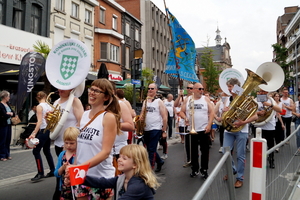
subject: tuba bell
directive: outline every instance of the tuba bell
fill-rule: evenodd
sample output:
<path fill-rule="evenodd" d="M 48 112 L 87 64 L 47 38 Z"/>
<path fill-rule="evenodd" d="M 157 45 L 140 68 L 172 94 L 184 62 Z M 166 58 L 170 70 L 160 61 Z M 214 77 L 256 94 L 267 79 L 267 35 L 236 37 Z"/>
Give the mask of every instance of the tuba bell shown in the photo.
<path fill-rule="evenodd" d="M 277 63 L 271 62 L 267 62 L 262 64 L 257 68 L 256 73 L 260 76 L 266 81 L 268 85 L 259 85 L 259 89 L 260 88 L 265 91 L 270 92 L 275 91 L 281 87 L 284 81 L 284 73 L 282 69 Z M 259 118 L 253 122 L 251 123 L 257 126 L 262 126 L 269 122 L 276 112 L 270 107 L 264 107 L 265 112 L 266 111 L 265 115 L 257 117 Z M 272 103 L 274 105 L 276 104 L 273 98 L 272 97 L 268 97 L 268 98 Z"/>
<path fill-rule="evenodd" d="M 234 124 L 235 121 L 239 119 L 243 121 L 247 120 L 249 118 L 257 111 L 258 107 L 257 103 L 254 101 L 252 97 L 248 95 L 253 89 L 259 85 L 263 84 L 267 84 L 267 82 L 257 74 L 248 69 L 246 69 L 248 75 L 246 80 L 242 87 L 244 91 L 243 92 L 243 93 L 235 98 L 234 99 L 229 106 L 231 108 L 223 114 L 222 125 L 226 130 L 232 132 L 236 132 L 240 131 L 243 127 L 244 126 L 236 127 Z"/>

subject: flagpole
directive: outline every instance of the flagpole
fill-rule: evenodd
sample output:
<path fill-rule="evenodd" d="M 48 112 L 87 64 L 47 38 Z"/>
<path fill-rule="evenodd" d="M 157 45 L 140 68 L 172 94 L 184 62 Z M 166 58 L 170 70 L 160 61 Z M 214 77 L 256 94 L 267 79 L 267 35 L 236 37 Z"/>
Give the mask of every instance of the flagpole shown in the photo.
<path fill-rule="evenodd" d="M 176 58 L 175 49 L 175 45 L 173 41 L 173 37 L 171 28 L 169 25 L 169 30 L 171 37 L 171 39 L 174 51 L 173 50 L 174 54 L 174 58 Z M 179 85 L 180 89 L 183 89 L 183 81 L 180 80 L 180 78 L 179 73 L 178 73 L 177 73 Z M 166 4 L 165 0 L 164 1 L 164 3 L 166 15 L 168 24 L 170 24 L 169 22 L 169 18 L 168 16 Z M 175 59 L 176 68 L 177 72 L 178 72 L 178 61 Z"/>

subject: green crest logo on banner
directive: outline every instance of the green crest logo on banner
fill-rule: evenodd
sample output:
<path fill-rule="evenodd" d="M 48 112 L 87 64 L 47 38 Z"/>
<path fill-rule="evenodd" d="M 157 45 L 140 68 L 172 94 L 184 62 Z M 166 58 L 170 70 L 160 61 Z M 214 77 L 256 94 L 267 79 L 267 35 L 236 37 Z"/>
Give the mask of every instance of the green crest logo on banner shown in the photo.
<path fill-rule="evenodd" d="M 66 80 L 69 79 L 75 73 L 77 66 L 78 60 L 78 56 L 74 56 L 64 55 L 62 57 L 60 68 L 61 75 L 65 81 Z"/>

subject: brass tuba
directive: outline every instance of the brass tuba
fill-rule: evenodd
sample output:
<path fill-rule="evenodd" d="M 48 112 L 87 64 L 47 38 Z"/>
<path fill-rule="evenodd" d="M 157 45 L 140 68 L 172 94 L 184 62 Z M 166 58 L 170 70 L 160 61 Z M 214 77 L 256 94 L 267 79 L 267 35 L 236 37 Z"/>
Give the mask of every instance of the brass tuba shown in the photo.
<path fill-rule="evenodd" d="M 144 132 L 144 129 L 146 125 L 145 121 L 146 117 L 147 109 L 147 98 L 145 101 L 145 107 L 143 113 L 143 121 L 140 116 L 142 115 L 136 115 L 133 120 L 133 121 L 135 125 L 136 131 L 136 135 L 141 136 L 143 136 Z"/>
<path fill-rule="evenodd" d="M 191 122 L 191 129 L 189 133 L 190 134 L 197 134 L 196 130 L 195 129 L 194 114 L 195 110 L 194 112 L 194 93 L 193 93 L 190 98 L 189 101 L 189 111 Z"/>
<path fill-rule="evenodd" d="M 255 73 L 248 69 L 246 69 L 248 75 L 246 80 L 242 87 L 244 91 L 243 92 L 242 94 L 238 96 L 231 102 L 230 106 L 230 110 L 227 111 L 223 114 L 222 125 L 226 130 L 232 132 L 236 132 L 240 131 L 243 127 L 244 126 L 236 127 L 235 128 L 234 122 L 239 119 L 243 121 L 247 120 L 250 117 L 257 111 L 258 106 L 251 96 L 248 95 L 254 88 L 261 84 L 268 84 L 265 80 Z"/>

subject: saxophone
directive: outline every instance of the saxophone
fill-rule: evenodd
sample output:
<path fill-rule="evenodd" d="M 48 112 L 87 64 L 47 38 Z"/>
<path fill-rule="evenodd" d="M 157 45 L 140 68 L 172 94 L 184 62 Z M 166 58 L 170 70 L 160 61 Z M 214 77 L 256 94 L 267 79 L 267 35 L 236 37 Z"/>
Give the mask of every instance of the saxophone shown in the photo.
<path fill-rule="evenodd" d="M 146 125 L 145 120 L 146 120 L 147 104 L 147 98 L 145 101 L 145 108 L 142 114 L 143 118 L 143 121 L 140 116 L 142 115 L 136 115 L 133 120 L 133 121 L 135 125 L 136 130 L 136 134 L 139 136 L 143 136 L 144 132 L 144 129 Z"/>
<path fill-rule="evenodd" d="M 230 110 L 226 111 L 223 115 L 222 126 L 228 131 L 232 132 L 236 132 L 240 131 L 243 127 L 244 126 L 236 127 L 235 128 L 234 122 L 239 119 L 243 121 L 247 120 L 249 118 L 257 111 L 258 107 L 257 103 L 254 101 L 252 97 L 247 95 L 254 89 L 254 88 L 261 84 L 268 84 L 265 80 L 255 73 L 248 69 L 246 69 L 248 75 L 246 80 L 242 88 L 244 89 L 243 93 L 239 96 L 238 96 L 231 102 L 230 106 Z"/>

